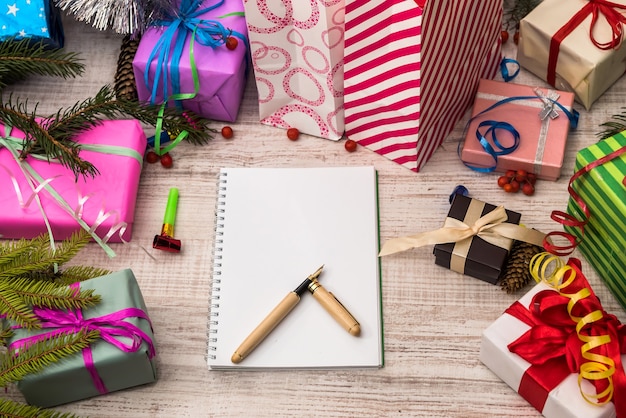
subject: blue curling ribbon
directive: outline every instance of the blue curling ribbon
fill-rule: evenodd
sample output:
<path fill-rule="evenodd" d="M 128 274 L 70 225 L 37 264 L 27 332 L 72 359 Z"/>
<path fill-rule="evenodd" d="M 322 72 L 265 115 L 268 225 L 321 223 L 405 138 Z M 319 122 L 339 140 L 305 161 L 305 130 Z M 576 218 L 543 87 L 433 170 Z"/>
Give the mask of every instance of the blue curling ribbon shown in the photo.
<path fill-rule="evenodd" d="M 512 80 L 519 74 L 520 70 L 520 66 L 519 62 L 513 59 L 509 58 L 503 58 L 500 63 L 500 71 L 504 81 L 508 82 Z M 508 64 L 514 64 L 515 71 L 510 75 Z"/>
<path fill-rule="evenodd" d="M 493 159 L 493 164 L 489 167 L 484 167 L 474 166 L 463 161 L 463 164 L 474 171 L 486 173 L 495 171 L 497 164 L 498 156 L 510 154 L 518 148 L 521 139 L 519 133 L 514 126 L 507 122 L 487 120 L 480 123 L 476 131 L 476 136 L 483 148 Z M 557 101 L 545 96 L 515 96 L 498 101 L 493 104 L 470 119 L 467 123 L 464 132 L 466 132 L 472 121 L 494 109 L 507 103 L 524 100 L 539 100 L 548 101 L 561 110 L 567 117 L 573 130 L 578 127 L 579 113 L 575 109 L 569 110 Z M 497 136 L 498 131 L 504 131 L 508 133 L 514 138 L 514 144 L 508 147 L 503 146 Z M 460 159 L 462 139 L 458 145 L 457 152 Z M 490 136 L 494 146 L 485 138 Z M 485 127 L 488 127 L 484 134 L 480 130 Z M 465 133 L 462 138 L 466 137 Z"/>
<path fill-rule="evenodd" d="M 177 107 L 181 108 L 181 97 L 177 97 L 180 93 L 180 70 L 178 64 L 182 57 L 182 53 L 186 38 L 193 34 L 197 43 L 214 48 L 224 44 L 229 35 L 238 38 L 247 46 L 247 40 L 244 35 L 226 28 L 218 21 L 203 19 L 197 17 L 223 5 L 224 0 L 220 0 L 215 4 L 206 8 L 198 9 L 203 0 L 182 0 L 177 14 L 154 22 L 153 25 L 167 28 L 155 45 L 154 49 L 149 56 L 144 73 L 144 83 L 151 92 L 150 104 L 155 104 L 156 95 L 160 79 L 163 84 L 163 97 L 165 102 L 171 99 L 176 100 Z M 154 80 L 151 88 L 149 80 L 149 74 L 150 64 L 156 57 L 157 63 Z M 171 82 L 173 92 L 171 97 L 168 91 L 168 78 Z"/>

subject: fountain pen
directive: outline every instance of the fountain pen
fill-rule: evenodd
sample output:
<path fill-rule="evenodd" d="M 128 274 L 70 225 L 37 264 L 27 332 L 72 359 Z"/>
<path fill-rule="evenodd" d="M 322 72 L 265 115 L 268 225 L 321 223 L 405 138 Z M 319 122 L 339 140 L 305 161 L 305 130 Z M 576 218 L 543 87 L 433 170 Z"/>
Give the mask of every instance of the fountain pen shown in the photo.
<path fill-rule="evenodd" d="M 360 325 L 341 303 L 334 296 L 320 285 L 317 279 L 320 275 L 324 266 L 323 265 L 309 276 L 295 289 L 287 294 L 283 299 L 247 337 L 235 351 L 231 357 L 232 363 L 239 363 L 251 353 L 271 332 L 287 315 L 298 303 L 302 295 L 308 290 L 313 296 L 331 315 L 338 322 L 352 335 L 357 336 L 360 334 Z"/>

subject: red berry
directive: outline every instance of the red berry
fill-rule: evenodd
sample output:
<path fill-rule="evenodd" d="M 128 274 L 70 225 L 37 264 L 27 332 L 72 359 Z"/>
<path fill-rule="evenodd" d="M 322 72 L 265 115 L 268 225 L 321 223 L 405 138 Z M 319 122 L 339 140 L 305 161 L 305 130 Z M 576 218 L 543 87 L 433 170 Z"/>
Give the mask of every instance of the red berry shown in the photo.
<path fill-rule="evenodd" d="M 511 191 L 512 193 L 516 193 L 518 192 L 520 188 L 520 184 L 518 181 L 514 180 L 512 180 L 510 184 L 511 186 Z"/>
<path fill-rule="evenodd" d="M 349 139 L 347 139 L 344 145 L 345 149 L 349 152 L 353 152 L 356 151 L 357 147 L 357 143 L 353 140 Z"/>
<path fill-rule="evenodd" d="M 530 182 L 533 186 L 536 182 L 537 178 L 535 174 L 533 173 L 529 173 L 527 178 L 528 182 Z"/>
<path fill-rule="evenodd" d="M 506 43 L 508 40 L 509 39 L 509 35 L 508 31 L 502 30 L 501 33 L 501 37 L 502 43 Z"/>
<path fill-rule="evenodd" d="M 224 126 L 221 130 L 221 135 L 226 139 L 231 139 L 233 136 L 233 129 L 229 126 Z"/>
<path fill-rule="evenodd" d="M 516 176 L 516 171 L 514 170 L 507 170 L 505 174 L 505 176 L 509 178 L 510 179 Z"/>
<path fill-rule="evenodd" d="M 297 128 L 289 128 L 287 131 L 287 136 L 290 140 L 294 141 L 298 139 L 299 137 L 300 132 L 299 131 Z"/>
<path fill-rule="evenodd" d="M 526 182 L 522 187 L 522 191 L 525 195 L 530 196 L 534 194 L 535 190 L 534 186 L 530 183 Z"/>
<path fill-rule="evenodd" d="M 173 161 L 171 155 L 168 153 L 166 153 L 161 156 L 161 163 L 163 167 L 167 168 L 171 168 L 173 165 Z"/>
<path fill-rule="evenodd" d="M 146 154 L 146 161 L 149 163 L 155 163 L 159 160 L 159 156 L 153 151 L 148 151 Z"/>
<path fill-rule="evenodd" d="M 513 191 L 513 185 L 512 187 L 511 183 L 508 183 L 504 185 L 503 188 L 505 192 L 510 193 Z"/>
<path fill-rule="evenodd" d="M 517 170 L 515 177 L 516 180 L 520 183 L 526 182 L 528 174 L 526 170 Z"/>
<path fill-rule="evenodd" d="M 238 42 L 237 38 L 230 36 L 228 38 L 227 36 L 225 43 L 226 47 L 230 50 L 233 50 L 237 48 L 238 44 Z"/>
<path fill-rule="evenodd" d="M 499 187 L 504 187 L 504 185 L 509 183 L 509 178 L 508 178 L 505 176 L 500 176 L 497 182 Z"/>

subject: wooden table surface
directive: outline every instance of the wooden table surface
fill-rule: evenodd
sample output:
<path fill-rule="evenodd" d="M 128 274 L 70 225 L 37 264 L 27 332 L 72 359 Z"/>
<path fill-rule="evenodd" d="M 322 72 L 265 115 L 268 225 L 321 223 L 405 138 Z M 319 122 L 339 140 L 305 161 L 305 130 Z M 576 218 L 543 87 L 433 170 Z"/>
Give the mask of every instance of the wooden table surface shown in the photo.
<path fill-rule="evenodd" d="M 57 409 L 91 417 L 270 417 L 282 416 L 341 417 L 538 417 L 539 413 L 479 361 L 480 334 L 514 301 L 524 293 L 508 294 L 495 286 L 435 265 L 431 248 L 416 249 L 382 259 L 382 288 L 384 327 L 385 367 L 375 370 L 210 372 L 205 363 L 207 319 L 211 282 L 216 175 L 221 166 L 305 167 L 374 165 L 380 174 L 380 234 L 382 240 L 433 229 L 441 225 L 449 208 L 448 196 L 457 184 L 464 184 L 475 198 L 522 212 L 522 223 L 546 232 L 562 228 L 549 218 L 552 210 L 565 210 L 568 198 L 567 185 L 577 151 L 595 142 L 601 124 L 620 112 L 626 97 L 626 79 L 621 79 L 595 103 L 589 113 L 576 103 L 581 115 L 578 130 L 570 132 L 562 178 L 555 182 L 539 181 L 535 195 L 505 194 L 496 184 L 498 174 L 481 174 L 464 167 L 456 153 L 465 120 L 460 121 L 421 172 L 416 174 L 360 146 L 355 153 L 346 152 L 342 143 L 304 135 L 297 141 L 288 141 L 285 131 L 258 123 L 257 95 L 253 79 L 248 84 L 237 122 L 230 124 L 235 132 L 234 140 L 226 140 L 218 135 L 207 145 L 180 144 L 172 153 L 175 166 L 168 170 L 157 164 L 144 164 L 138 195 L 133 240 L 128 244 L 112 244 L 117 256 L 111 259 L 94 243 L 75 256 L 74 263 L 117 270 L 130 267 L 136 275 L 153 322 L 157 348 L 158 382 L 66 405 Z M 112 84 L 122 36 L 100 31 L 65 16 L 66 49 L 80 52 L 87 66 L 83 77 L 66 80 L 36 76 L 9 88 L 15 95 L 39 104 L 38 113 L 46 115 L 94 95 L 103 84 Z M 184 249 L 180 254 L 161 253 L 151 248 L 152 237 L 159 232 L 169 187 L 181 189 L 175 236 L 183 241 Z M 606 309 L 626 321 L 626 314 L 584 258 L 583 269 Z M 523 71 L 514 82 L 545 86 L 542 81 Z M 513 44 L 504 47 L 507 57 L 516 57 Z M 4 396 L 22 399 L 14 386 Z M 219 130 L 224 124 L 216 121 L 213 126 Z"/>

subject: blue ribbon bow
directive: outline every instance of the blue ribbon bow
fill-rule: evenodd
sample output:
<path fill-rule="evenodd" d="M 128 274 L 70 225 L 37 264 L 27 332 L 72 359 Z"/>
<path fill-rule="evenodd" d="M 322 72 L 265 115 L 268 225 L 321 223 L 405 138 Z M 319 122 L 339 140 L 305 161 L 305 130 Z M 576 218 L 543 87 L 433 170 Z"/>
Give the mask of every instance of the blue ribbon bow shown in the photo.
<path fill-rule="evenodd" d="M 463 164 L 474 171 L 486 173 L 495 171 L 497 164 L 498 156 L 510 154 L 518 148 L 520 140 L 520 134 L 514 126 L 507 122 L 490 120 L 485 120 L 478 125 L 475 135 L 483 148 L 493 159 L 493 164 L 489 167 L 482 167 L 476 166 L 463 162 Z M 535 96 L 516 96 L 507 98 L 499 101 L 490 106 L 473 117 L 467 122 L 465 132 L 469 127 L 470 123 L 477 118 L 494 109 L 504 104 L 516 101 L 527 100 L 541 100 L 544 104 L 544 108 L 549 108 L 550 112 L 545 115 L 554 118 L 553 114 L 555 106 L 561 110 L 567 117 L 570 123 L 571 129 L 576 129 L 578 124 L 579 114 L 575 109 L 569 110 L 556 100 L 548 96 L 537 95 Z M 513 145 L 506 147 L 497 139 L 497 131 L 504 131 L 510 134 L 514 140 Z M 462 140 L 458 145 L 457 152 L 460 158 Z M 494 146 L 485 138 L 490 135 Z M 481 129 L 487 127 L 486 131 L 482 134 Z"/>

